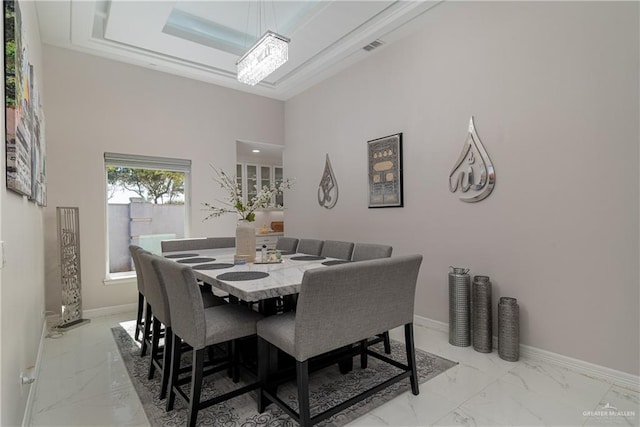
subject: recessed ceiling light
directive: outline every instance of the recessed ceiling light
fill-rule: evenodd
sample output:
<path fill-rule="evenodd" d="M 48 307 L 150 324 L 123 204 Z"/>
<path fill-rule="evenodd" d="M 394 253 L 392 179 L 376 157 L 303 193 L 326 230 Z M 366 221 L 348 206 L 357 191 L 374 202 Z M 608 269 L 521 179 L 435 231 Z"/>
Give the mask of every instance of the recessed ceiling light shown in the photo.
<path fill-rule="evenodd" d="M 253 149 L 252 152 L 255 153 L 260 153 L 260 150 L 258 149 Z"/>

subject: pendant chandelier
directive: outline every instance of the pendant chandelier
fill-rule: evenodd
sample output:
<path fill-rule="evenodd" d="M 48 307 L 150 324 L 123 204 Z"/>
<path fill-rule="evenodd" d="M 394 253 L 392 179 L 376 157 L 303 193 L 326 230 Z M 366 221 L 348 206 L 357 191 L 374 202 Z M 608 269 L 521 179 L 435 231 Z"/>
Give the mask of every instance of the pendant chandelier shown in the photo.
<path fill-rule="evenodd" d="M 288 47 L 289 39 L 272 31 L 267 30 L 256 42 L 237 62 L 237 78 L 239 82 L 252 86 L 257 84 L 286 62 L 288 59 Z M 263 5 L 258 4 L 258 27 L 256 33 L 262 32 Z M 274 21 L 275 19 L 275 8 L 274 10 Z"/>

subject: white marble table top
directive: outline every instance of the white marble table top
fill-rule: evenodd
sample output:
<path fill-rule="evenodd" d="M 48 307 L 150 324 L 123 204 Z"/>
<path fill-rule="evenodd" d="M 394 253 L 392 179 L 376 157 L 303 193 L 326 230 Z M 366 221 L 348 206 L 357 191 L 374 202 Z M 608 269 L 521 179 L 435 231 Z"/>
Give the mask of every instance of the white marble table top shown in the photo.
<path fill-rule="evenodd" d="M 325 258 L 321 260 L 309 261 L 298 261 L 290 259 L 295 256 L 301 256 L 306 254 L 282 255 L 282 263 L 266 264 L 247 263 L 243 265 L 235 265 L 229 268 L 212 270 L 203 270 L 193 269 L 197 278 L 218 288 L 244 301 L 254 302 L 269 298 L 298 293 L 302 280 L 305 271 L 321 267 L 326 268 L 322 263 L 336 258 Z M 191 254 L 198 253 L 197 257 L 206 257 L 215 258 L 215 261 L 200 262 L 193 264 L 184 264 L 193 267 L 199 264 L 220 263 L 226 263 L 233 264 L 235 248 L 195 250 L 163 253 L 164 257 L 168 255 Z M 268 277 L 254 280 L 228 281 L 216 279 L 218 275 L 228 272 L 239 272 L 241 271 L 257 271 L 270 273 Z M 184 258 L 170 258 L 175 261 L 195 257 L 186 257 Z M 260 257 L 260 253 L 257 253 L 257 261 Z"/>

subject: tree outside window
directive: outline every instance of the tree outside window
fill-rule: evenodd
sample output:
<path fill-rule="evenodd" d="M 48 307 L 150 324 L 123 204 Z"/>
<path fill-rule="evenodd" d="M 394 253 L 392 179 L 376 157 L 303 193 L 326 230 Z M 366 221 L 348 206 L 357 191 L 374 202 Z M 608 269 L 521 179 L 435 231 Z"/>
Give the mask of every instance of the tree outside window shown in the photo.
<path fill-rule="evenodd" d="M 120 191 L 124 190 L 135 193 L 142 198 L 154 204 L 184 204 L 184 196 L 185 174 L 181 172 L 177 172 L 146 169 L 138 169 L 114 166 L 107 166 L 108 199 L 111 199 L 116 191 Z"/>
<path fill-rule="evenodd" d="M 116 277 L 134 270 L 129 251 L 129 245 L 134 244 L 156 253 L 160 253 L 160 242 L 164 240 L 185 237 L 186 199 L 187 176 L 191 165 L 166 168 L 168 159 L 160 159 L 155 169 L 154 158 L 143 158 L 144 164 L 137 168 L 135 162 L 139 160 L 137 156 L 113 155 L 116 159 L 106 159 L 105 169 L 106 175 L 108 234 L 108 250 L 109 256 L 107 270 L 111 277 Z"/>

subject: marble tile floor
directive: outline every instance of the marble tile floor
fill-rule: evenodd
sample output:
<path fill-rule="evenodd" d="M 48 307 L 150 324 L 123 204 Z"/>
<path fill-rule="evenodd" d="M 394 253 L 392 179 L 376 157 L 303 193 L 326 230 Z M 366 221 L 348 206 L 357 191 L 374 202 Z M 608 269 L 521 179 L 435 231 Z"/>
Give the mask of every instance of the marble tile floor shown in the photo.
<path fill-rule="evenodd" d="M 472 347 L 461 348 L 449 345 L 446 333 L 423 327 L 415 326 L 416 347 L 460 363 L 421 386 L 419 397 L 407 392 L 353 422 L 351 426 L 616 426 L 638 426 L 640 422 L 640 393 L 549 364 L 525 360 L 510 362 L 500 359 L 496 351 L 486 354 L 475 352 Z M 39 377 L 37 381 L 31 416 L 31 426 L 148 426 L 149 422 L 128 376 L 110 330 L 113 325 L 136 318 L 134 312 L 93 318 L 91 323 L 66 332 L 63 337 L 45 339 Z M 602 416 L 605 407 L 615 409 L 615 416 Z M 400 338 L 400 333 L 391 333 Z"/>

